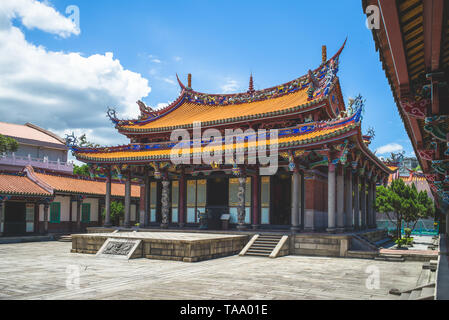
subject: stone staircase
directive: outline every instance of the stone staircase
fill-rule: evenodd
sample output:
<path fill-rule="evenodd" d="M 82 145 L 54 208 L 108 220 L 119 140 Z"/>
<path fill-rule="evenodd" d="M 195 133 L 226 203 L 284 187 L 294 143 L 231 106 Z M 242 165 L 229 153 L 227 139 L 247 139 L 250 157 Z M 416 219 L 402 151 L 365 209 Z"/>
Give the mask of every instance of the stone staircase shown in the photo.
<path fill-rule="evenodd" d="M 353 240 L 351 241 L 357 241 L 359 246 L 362 246 L 364 250 L 367 250 L 378 251 L 378 249 L 377 245 L 366 237 L 361 234 L 354 234 L 353 236 Z"/>
<path fill-rule="evenodd" d="M 422 271 L 417 281 L 416 287 L 402 291 L 395 289 L 390 290 L 391 294 L 399 295 L 400 300 L 435 300 L 435 291 L 436 271 L 437 261 L 431 261 L 424 264 L 422 268 Z"/>
<path fill-rule="evenodd" d="M 270 256 L 279 243 L 283 237 L 283 235 L 270 235 L 255 235 L 256 239 L 251 243 L 249 243 L 249 248 L 243 248 L 241 255 L 254 256 L 266 257 L 270 257 Z"/>
<path fill-rule="evenodd" d="M 382 261 L 403 262 L 406 261 L 402 254 L 384 253 L 380 253 L 376 258 L 375 256 L 375 260 Z"/>
<path fill-rule="evenodd" d="M 62 242 L 72 242 L 72 235 L 70 234 L 68 235 L 61 235 L 57 237 L 57 241 Z"/>

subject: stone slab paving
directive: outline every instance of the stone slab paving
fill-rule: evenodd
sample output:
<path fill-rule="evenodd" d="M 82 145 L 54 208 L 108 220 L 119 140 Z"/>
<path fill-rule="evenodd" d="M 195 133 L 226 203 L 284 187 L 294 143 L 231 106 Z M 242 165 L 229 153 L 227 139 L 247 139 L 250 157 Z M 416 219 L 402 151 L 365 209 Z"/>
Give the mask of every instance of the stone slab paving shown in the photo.
<path fill-rule="evenodd" d="M 234 256 L 195 263 L 141 259 L 127 261 L 97 257 L 93 255 L 70 253 L 71 243 L 50 241 L 52 242 L 8 244 L 0 245 L 0 299 L 205 299 L 397 299 L 397 296 L 387 295 L 390 288 L 407 289 L 415 285 L 421 271 L 422 262 L 391 262 L 370 260 L 296 256 L 288 256 L 276 259 Z M 379 289 L 367 289 L 367 267 L 379 269 L 380 281 Z M 78 289 L 75 282 L 70 280 L 79 271 L 80 277 Z"/>

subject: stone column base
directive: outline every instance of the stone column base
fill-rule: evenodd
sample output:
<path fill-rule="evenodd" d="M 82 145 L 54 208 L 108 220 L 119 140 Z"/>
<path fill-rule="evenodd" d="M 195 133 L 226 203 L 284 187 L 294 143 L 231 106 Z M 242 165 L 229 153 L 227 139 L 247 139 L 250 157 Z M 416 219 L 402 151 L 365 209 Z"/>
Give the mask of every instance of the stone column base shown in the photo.
<path fill-rule="evenodd" d="M 301 229 L 300 226 L 291 226 L 290 231 L 291 229 L 291 232 L 295 233 L 299 233 Z"/>
<path fill-rule="evenodd" d="M 246 230 L 247 230 L 247 226 L 245 225 L 237 225 L 237 229 L 241 231 Z"/>
<path fill-rule="evenodd" d="M 179 228 L 184 228 L 185 224 L 186 223 L 180 223 L 178 224 Z"/>
<path fill-rule="evenodd" d="M 163 229 L 168 229 L 168 224 L 162 224 L 159 226 Z"/>
<path fill-rule="evenodd" d="M 328 228 L 325 230 L 329 233 L 336 233 L 337 231 L 337 229 L 335 228 Z"/>
<path fill-rule="evenodd" d="M 259 225 L 253 224 L 252 227 L 253 230 L 257 230 L 259 227 Z"/>

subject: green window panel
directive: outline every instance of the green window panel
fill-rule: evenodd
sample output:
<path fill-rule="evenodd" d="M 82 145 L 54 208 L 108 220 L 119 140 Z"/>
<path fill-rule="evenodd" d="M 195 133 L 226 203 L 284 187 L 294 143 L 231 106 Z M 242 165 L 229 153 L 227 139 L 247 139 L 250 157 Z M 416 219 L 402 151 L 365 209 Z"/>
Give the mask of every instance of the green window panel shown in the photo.
<path fill-rule="evenodd" d="M 90 214 L 91 204 L 89 203 L 83 203 L 82 206 L 82 213 L 81 222 L 85 223 L 89 223 L 90 221 Z"/>
<path fill-rule="evenodd" d="M 61 207 L 61 206 L 60 202 L 52 202 L 50 205 L 50 223 L 60 223 Z"/>

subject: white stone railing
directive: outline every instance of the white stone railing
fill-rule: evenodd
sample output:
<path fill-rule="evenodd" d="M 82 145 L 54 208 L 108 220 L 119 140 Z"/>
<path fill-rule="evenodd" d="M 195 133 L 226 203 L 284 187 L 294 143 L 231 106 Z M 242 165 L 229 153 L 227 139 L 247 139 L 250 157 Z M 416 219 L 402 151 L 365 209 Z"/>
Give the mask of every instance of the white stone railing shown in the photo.
<path fill-rule="evenodd" d="M 22 156 L 17 156 L 13 153 L 8 155 L 0 155 L 0 165 L 25 166 L 29 165 L 38 168 L 61 171 L 69 173 L 73 172 L 73 162 L 62 162 L 58 159 L 57 161 L 49 161 L 47 157 L 41 158 L 32 158 L 29 154 L 27 158 Z"/>

